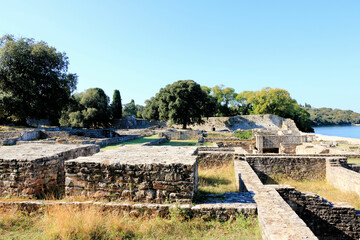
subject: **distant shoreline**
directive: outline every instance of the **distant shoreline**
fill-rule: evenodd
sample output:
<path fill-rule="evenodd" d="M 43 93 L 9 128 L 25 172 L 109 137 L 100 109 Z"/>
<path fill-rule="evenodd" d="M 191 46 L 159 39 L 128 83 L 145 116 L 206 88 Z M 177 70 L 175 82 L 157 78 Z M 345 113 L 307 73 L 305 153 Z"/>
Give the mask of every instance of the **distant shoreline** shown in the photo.
<path fill-rule="evenodd" d="M 345 126 L 343 127 L 348 126 L 360 126 L 360 124 L 336 124 L 332 125 L 327 125 L 315 126 L 311 126 L 312 128 L 325 127 L 340 127 Z"/>

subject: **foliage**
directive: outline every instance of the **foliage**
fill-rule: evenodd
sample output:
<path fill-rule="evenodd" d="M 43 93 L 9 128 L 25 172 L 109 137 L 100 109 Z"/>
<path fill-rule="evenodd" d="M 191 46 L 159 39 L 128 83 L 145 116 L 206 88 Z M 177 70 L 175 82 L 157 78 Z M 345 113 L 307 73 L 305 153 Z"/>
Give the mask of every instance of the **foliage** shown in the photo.
<path fill-rule="evenodd" d="M 340 125 L 351 124 L 360 124 L 360 114 L 352 111 L 350 110 L 345 110 L 326 108 L 312 108 L 309 104 L 308 107 L 303 108 L 310 113 L 310 117 L 311 125 L 314 126 Z"/>
<path fill-rule="evenodd" d="M 7 119 L 24 123 L 26 119 L 30 118 L 41 119 L 48 119 L 56 124 L 63 106 L 68 103 L 71 94 L 76 88 L 77 80 L 77 76 L 68 72 L 69 61 L 65 53 L 58 52 L 54 47 L 50 47 L 44 41 L 36 42 L 34 39 L 26 38 L 15 39 L 12 35 L 5 35 L 0 40 L 0 119 Z"/>
<path fill-rule="evenodd" d="M 252 139 L 253 137 L 253 135 L 252 130 L 247 130 L 245 131 L 235 131 L 234 133 L 234 137 L 241 139 Z"/>
<path fill-rule="evenodd" d="M 234 89 L 229 87 L 225 88 L 224 89 L 224 85 L 220 85 L 220 86 L 216 85 L 215 87 L 211 88 L 204 86 L 201 88 L 206 92 L 207 92 L 216 105 L 215 114 L 217 116 L 227 116 L 236 115 L 236 111 L 234 111 L 235 101 L 237 94 L 236 94 Z"/>
<path fill-rule="evenodd" d="M 181 124 L 185 129 L 187 125 L 197 123 L 199 124 L 203 122 L 202 117 L 211 115 L 214 111 L 214 107 L 207 93 L 201 89 L 200 85 L 191 80 L 180 80 L 168 85 L 164 88 L 160 89 L 156 96 L 147 101 L 142 116 L 151 121 L 158 120 L 165 121 L 170 120 L 170 124 Z"/>
<path fill-rule="evenodd" d="M 123 116 L 130 116 L 132 115 L 137 116 L 137 108 L 135 104 L 135 102 L 133 99 L 129 102 L 131 103 L 125 104 L 123 111 Z"/>
<path fill-rule="evenodd" d="M 292 99 L 287 91 L 283 89 L 273 89 L 268 87 L 261 90 L 253 92 L 247 96 L 247 102 L 252 105 L 251 113 L 263 115 L 264 114 L 273 114 L 281 117 L 293 119 L 297 126 L 301 131 L 309 132 L 313 132 L 309 119 L 310 115 L 306 110 L 302 108 L 297 104 L 296 100 Z"/>
<path fill-rule="evenodd" d="M 120 91 L 116 89 L 114 92 L 112 102 L 110 108 L 111 106 L 112 117 L 116 119 L 121 119 L 122 117 L 122 104 L 121 100 Z"/>
<path fill-rule="evenodd" d="M 72 100 L 67 109 L 63 111 L 59 122 L 61 126 L 84 127 L 91 128 L 95 128 L 104 127 L 108 126 L 110 118 L 110 112 L 108 104 L 109 103 L 109 99 L 103 90 L 99 88 L 89 88 L 85 92 L 78 94 L 74 95 Z"/>

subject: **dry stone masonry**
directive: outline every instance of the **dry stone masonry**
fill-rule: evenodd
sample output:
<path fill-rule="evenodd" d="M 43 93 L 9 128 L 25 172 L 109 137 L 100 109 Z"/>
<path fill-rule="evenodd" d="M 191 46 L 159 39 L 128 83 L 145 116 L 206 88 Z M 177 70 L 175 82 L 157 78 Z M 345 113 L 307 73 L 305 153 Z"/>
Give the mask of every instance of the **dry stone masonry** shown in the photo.
<path fill-rule="evenodd" d="M 273 186 L 295 211 L 305 222 L 319 239 L 360 239 L 360 216 L 357 212 L 354 207 L 347 203 L 333 203 L 329 202 L 315 194 L 311 193 L 303 193 L 295 190 L 295 189 L 288 186 L 281 185 Z"/>
<path fill-rule="evenodd" d="M 28 144 L 26 145 L 6 146 L 0 147 L 0 195 L 15 195 L 31 197 L 42 195 L 43 193 L 52 188 L 58 188 L 60 189 L 64 187 L 64 160 L 73 159 L 78 157 L 91 155 L 99 151 L 99 147 L 95 145 L 62 145 L 58 144 L 54 145 L 40 144 Z"/>
<path fill-rule="evenodd" d="M 197 188 L 197 173 L 196 148 L 188 147 L 189 148 L 157 146 L 131 146 L 123 146 L 115 149 L 104 151 L 90 157 L 84 157 L 65 162 L 66 182 L 66 187 L 65 191 L 68 196 L 79 195 L 97 198 L 119 199 L 129 201 L 154 203 L 175 202 L 190 203 Z"/>

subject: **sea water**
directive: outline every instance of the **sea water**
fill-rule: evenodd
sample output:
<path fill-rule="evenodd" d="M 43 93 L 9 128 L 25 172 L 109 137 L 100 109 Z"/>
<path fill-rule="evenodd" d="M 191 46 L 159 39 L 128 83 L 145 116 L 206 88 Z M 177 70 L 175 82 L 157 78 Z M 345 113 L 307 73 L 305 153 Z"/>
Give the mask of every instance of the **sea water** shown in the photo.
<path fill-rule="evenodd" d="M 360 126 L 354 125 L 344 125 L 342 126 L 332 126 L 314 127 L 314 129 L 316 134 L 320 134 L 330 136 L 337 136 L 342 137 L 355 138 L 360 139 Z"/>

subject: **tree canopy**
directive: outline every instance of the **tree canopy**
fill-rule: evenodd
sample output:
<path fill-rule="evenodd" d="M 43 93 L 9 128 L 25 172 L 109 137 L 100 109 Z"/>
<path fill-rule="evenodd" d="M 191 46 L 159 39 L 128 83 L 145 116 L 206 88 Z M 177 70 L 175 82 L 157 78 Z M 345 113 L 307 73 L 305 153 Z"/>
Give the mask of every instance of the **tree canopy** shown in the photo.
<path fill-rule="evenodd" d="M 112 98 L 111 109 L 113 118 L 121 119 L 122 117 L 122 104 L 121 100 L 120 91 L 118 90 L 114 90 L 113 99 Z"/>
<path fill-rule="evenodd" d="M 110 121 L 109 98 L 102 89 L 98 88 L 89 88 L 85 92 L 78 94 L 74 95 L 71 103 L 66 110 L 63 111 L 60 120 L 60 125 L 63 126 L 81 127 L 94 128 L 104 127 L 108 126 Z"/>
<path fill-rule="evenodd" d="M 160 89 L 156 96 L 147 101 L 143 113 L 143 117 L 150 120 L 158 120 L 165 121 L 170 120 L 171 123 L 176 124 L 181 124 L 185 130 L 187 125 L 197 123 L 199 124 L 203 122 L 202 117 L 211 115 L 216 107 L 211 105 L 211 101 L 207 93 L 201 89 L 200 85 L 192 80 L 180 80 L 168 85 L 164 88 Z"/>
<path fill-rule="evenodd" d="M 268 87 L 261 90 L 262 91 L 249 92 L 246 94 L 247 102 L 251 107 L 250 114 L 261 114 L 259 115 L 268 114 L 272 114 L 280 116 L 285 118 L 289 118 L 293 119 L 297 126 L 301 131 L 309 132 L 313 132 L 309 119 L 310 115 L 307 111 L 299 106 L 295 100 L 291 98 L 289 93 L 286 90 L 277 88 L 273 89 Z"/>
<path fill-rule="evenodd" d="M 360 114 L 352 111 L 350 110 L 344 110 L 328 108 L 312 108 L 310 104 L 305 104 L 305 110 L 309 112 L 310 114 L 310 120 L 312 125 L 315 126 L 340 125 L 349 124 L 360 124 Z"/>
<path fill-rule="evenodd" d="M 0 119 L 9 119 L 13 121 L 25 122 L 25 119 L 31 118 L 40 119 L 48 119 L 56 123 L 60 115 L 61 110 L 69 101 L 71 94 L 76 88 L 77 80 L 77 76 L 68 72 L 69 61 L 65 53 L 58 52 L 54 47 L 50 47 L 44 41 L 36 42 L 34 39 L 26 38 L 15 39 L 12 35 L 4 35 L 0 41 Z"/>

